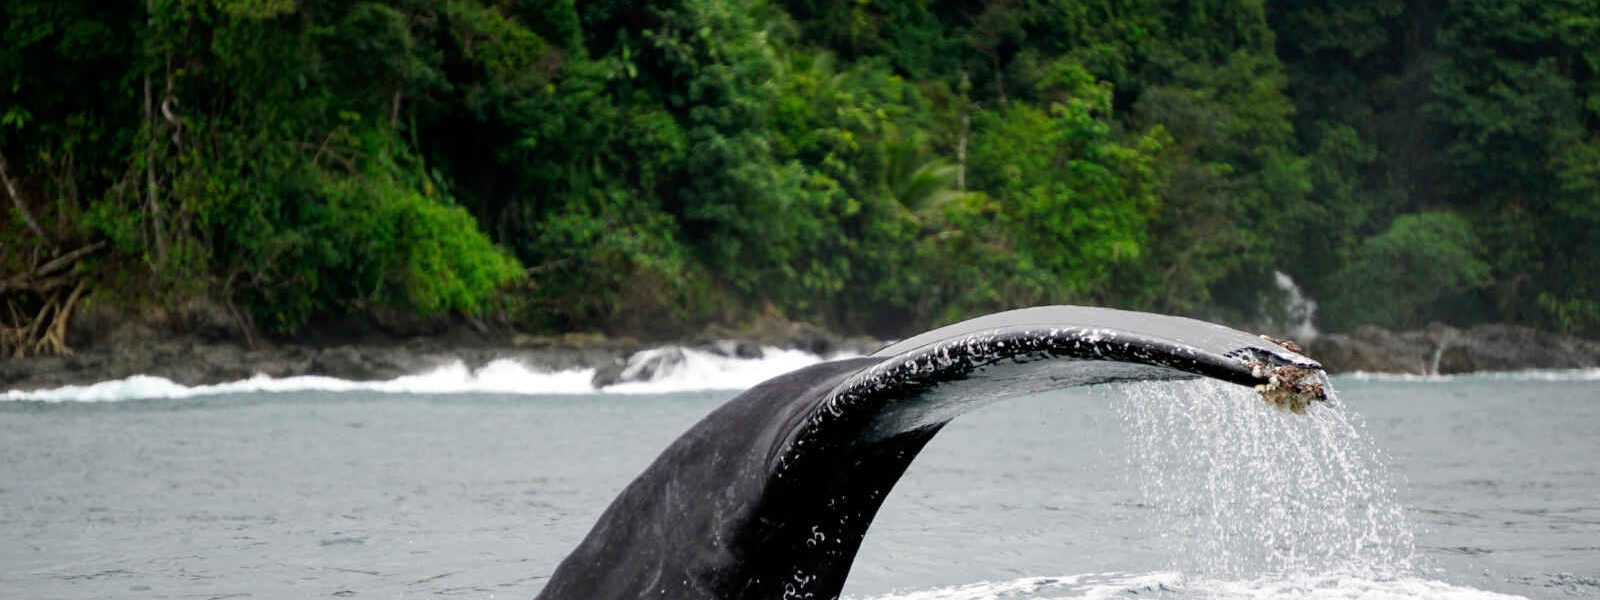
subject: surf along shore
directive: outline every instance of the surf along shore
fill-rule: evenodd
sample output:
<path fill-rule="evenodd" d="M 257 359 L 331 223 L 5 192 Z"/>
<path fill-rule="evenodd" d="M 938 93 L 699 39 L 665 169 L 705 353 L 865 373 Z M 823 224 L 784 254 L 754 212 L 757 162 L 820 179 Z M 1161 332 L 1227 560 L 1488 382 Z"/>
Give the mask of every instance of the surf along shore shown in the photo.
<path fill-rule="evenodd" d="M 643 339 L 586 332 L 536 336 L 505 325 L 451 318 L 420 319 L 403 315 L 379 315 L 322 323 L 295 337 L 245 336 L 224 311 L 203 303 L 193 303 L 161 315 L 131 315 L 107 311 L 86 311 L 73 320 L 67 336 L 72 355 L 0 359 L 0 390 L 33 390 L 92 383 L 141 375 L 161 377 L 186 386 L 223 383 L 263 375 L 276 378 L 316 375 L 356 381 L 388 380 L 458 363 L 475 370 L 495 360 L 511 359 L 532 370 L 550 372 L 593 369 L 596 388 L 627 381 L 647 381 L 689 349 L 734 359 L 758 359 L 771 350 L 798 350 L 821 356 L 869 354 L 883 345 L 883 340 L 828 331 L 810 324 L 770 319 L 737 328 L 711 326 L 691 336 L 674 339 Z M 1600 367 L 1600 343 L 1512 325 L 1488 324 L 1462 329 L 1435 323 L 1423 329 L 1399 332 L 1368 326 L 1346 334 L 1323 334 L 1299 343 L 1333 373 L 1362 372 L 1439 375 L 1473 372 Z"/>
<path fill-rule="evenodd" d="M 205 302 L 193 302 L 158 315 L 89 310 L 74 316 L 66 337 L 71 355 L 0 359 L 0 390 L 33 390 L 94 383 L 140 375 L 160 377 L 185 386 L 209 385 L 246 379 L 259 375 L 277 378 L 313 375 L 357 381 L 382 381 L 425 372 L 458 363 L 473 371 L 496 360 L 512 360 L 533 371 L 554 372 L 593 369 L 595 387 L 628 381 L 649 381 L 662 367 L 682 358 L 682 350 L 693 350 L 734 359 L 756 359 L 773 350 L 798 350 L 824 357 L 869 354 L 884 344 L 872 337 L 840 335 L 809 324 L 770 319 L 738 329 L 711 326 L 694 335 L 673 339 L 646 339 L 589 332 L 542 335 L 526 333 L 504 324 L 448 317 L 422 318 L 404 314 L 378 314 L 318 323 L 289 338 L 245 334 L 225 311 Z"/>

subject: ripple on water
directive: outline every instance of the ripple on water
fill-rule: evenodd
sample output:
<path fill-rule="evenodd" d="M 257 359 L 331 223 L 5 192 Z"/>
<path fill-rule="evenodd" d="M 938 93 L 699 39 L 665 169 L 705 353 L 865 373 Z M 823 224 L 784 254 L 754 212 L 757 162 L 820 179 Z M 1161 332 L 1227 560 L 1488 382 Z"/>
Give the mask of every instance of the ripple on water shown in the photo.
<path fill-rule="evenodd" d="M 1033 577 L 1000 582 L 988 582 L 932 589 L 898 592 L 874 597 L 869 600 L 1029 600 L 1139 598 L 1203 598 L 1225 600 L 1289 599 L 1318 600 L 1358 599 L 1363 600 L 1487 600 L 1521 598 L 1417 577 L 1404 577 L 1386 580 L 1332 575 L 1234 580 L 1187 577 L 1175 571 L 1137 574 L 1109 573 L 1075 575 L 1059 577 Z"/>

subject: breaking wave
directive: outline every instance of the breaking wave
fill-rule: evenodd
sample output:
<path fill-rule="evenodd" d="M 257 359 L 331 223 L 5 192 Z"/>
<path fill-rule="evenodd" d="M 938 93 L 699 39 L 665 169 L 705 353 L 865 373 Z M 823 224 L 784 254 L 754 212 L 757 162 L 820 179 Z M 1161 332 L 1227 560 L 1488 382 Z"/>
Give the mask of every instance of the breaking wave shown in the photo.
<path fill-rule="evenodd" d="M 381 381 L 358 381 L 322 376 L 271 377 L 264 375 L 218 384 L 187 386 L 159 376 L 140 375 L 90 384 L 27 391 L 12 390 L 0 395 L 0 401 L 69 402 L 100 402 L 149 399 L 175 399 L 245 393 L 332 392 L 372 392 L 406 394 L 444 394 L 483 393 L 528 395 L 645 394 L 745 389 L 770 378 L 817 363 L 846 356 L 821 356 L 802 351 L 765 348 L 761 359 L 732 358 L 695 349 L 682 349 L 682 360 L 661 370 L 648 381 L 633 381 L 596 389 L 592 384 L 595 368 L 552 371 L 531 367 L 512 359 L 496 359 L 475 370 L 458 361 L 429 371 Z M 1355 372 L 1338 376 L 1335 380 L 1394 382 L 1501 381 L 1600 381 L 1600 368 L 1559 370 L 1538 370 L 1447 375 L 1421 375 Z"/>
<path fill-rule="evenodd" d="M 458 361 L 427 372 L 380 381 L 355 381 L 323 376 L 300 376 L 277 378 L 261 375 L 243 380 L 218 384 L 186 386 L 161 377 L 142 375 L 81 386 L 76 385 L 32 391 L 10 390 L 0 400 L 46 402 L 102 402 L 151 399 L 175 399 L 245 393 L 326 392 L 373 392 L 403 394 L 447 394 L 480 393 L 534 395 L 617 394 L 651 394 L 711 390 L 736 390 L 748 388 L 769 378 L 840 356 L 825 357 L 801 351 L 765 348 L 761 358 L 732 358 L 693 349 L 681 349 L 682 359 L 663 366 L 649 381 L 632 381 L 596 389 L 591 383 L 596 370 L 592 368 L 560 371 L 543 371 L 510 359 L 494 360 L 475 370 Z"/>

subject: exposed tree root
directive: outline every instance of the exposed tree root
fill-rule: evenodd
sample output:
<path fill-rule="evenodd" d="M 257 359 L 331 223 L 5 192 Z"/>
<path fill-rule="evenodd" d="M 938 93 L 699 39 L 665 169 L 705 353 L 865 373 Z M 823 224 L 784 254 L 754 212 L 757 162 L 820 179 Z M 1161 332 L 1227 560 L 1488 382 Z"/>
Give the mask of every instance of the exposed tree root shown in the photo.
<path fill-rule="evenodd" d="M 71 351 L 66 342 L 66 335 L 72 314 L 88 285 L 88 280 L 76 272 L 75 266 L 79 261 L 103 247 L 102 241 L 63 254 L 33 267 L 29 272 L 0 280 L 0 300 L 6 309 L 0 313 L 0 356 L 18 358 L 39 355 L 70 355 Z"/>

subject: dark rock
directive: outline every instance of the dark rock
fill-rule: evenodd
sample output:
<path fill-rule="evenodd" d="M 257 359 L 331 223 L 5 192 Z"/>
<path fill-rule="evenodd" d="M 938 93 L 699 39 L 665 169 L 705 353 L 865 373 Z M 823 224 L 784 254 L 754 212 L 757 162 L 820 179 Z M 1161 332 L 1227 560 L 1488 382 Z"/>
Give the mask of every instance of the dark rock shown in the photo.
<path fill-rule="evenodd" d="M 392 336 L 404 338 L 441 335 L 451 324 L 448 318 L 438 316 L 425 316 L 409 311 L 390 309 L 374 309 L 371 315 L 372 321 L 376 328 Z"/>
<path fill-rule="evenodd" d="M 560 346 L 568 348 L 580 349 L 599 348 L 607 347 L 611 345 L 611 340 L 601 333 L 585 332 L 573 332 L 559 336 Z"/>
<path fill-rule="evenodd" d="M 591 380 L 592 386 L 599 388 L 622 383 L 652 381 L 682 365 L 686 359 L 683 349 L 677 346 L 667 346 L 633 353 L 624 363 L 611 365 L 598 369 Z"/>
<path fill-rule="evenodd" d="M 1447 341 L 1445 355 L 1449 360 L 1440 360 L 1440 373 L 1534 369 L 1563 369 L 1592 367 L 1600 363 L 1600 343 L 1513 325 L 1491 324 L 1477 326 L 1465 331 L 1458 337 Z"/>
<path fill-rule="evenodd" d="M 1420 374 L 1447 374 L 1471 372 L 1535 369 L 1584 368 L 1600 365 L 1600 343 L 1536 330 L 1521 326 L 1498 324 L 1480 325 L 1464 330 L 1435 323 L 1424 329 L 1398 333 L 1372 326 L 1364 326 L 1349 334 L 1329 334 L 1320 336 L 1309 345 L 1309 354 L 1334 373 L 1358 371 Z"/>
<path fill-rule="evenodd" d="M 591 379 L 591 385 L 597 389 L 612 385 L 621 381 L 621 376 L 626 367 L 626 360 L 619 359 L 613 363 L 604 365 L 597 368 L 595 373 Z"/>
<path fill-rule="evenodd" d="M 212 301 L 202 298 L 193 298 L 183 303 L 178 311 L 175 325 L 178 330 L 184 333 L 191 334 L 209 342 L 229 341 L 242 338 L 243 329 L 226 308 Z"/>
<path fill-rule="evenodd" d="M 838 337 L 818 328 L 808 327 L 802 329 L 786 343 L 785 347 L 796 349 L 819 355 L 833 354 L 838 347 Z"/>
<path fill-rule="evenodd" d="M 765 353 L 761 345 L 751 340 L 720 339 L 697 342 L 692 348 L 722 357 L 745 359 L 758 359 L 763 357 Z"/>
<path fill-rule="evenodd" d="M 1349 334 L 1324 334 L 1311 341 L 1307 350 L 1310 356 L 1321 362 L 1329 371 L 1335 373 L 1356 371 L 1425 374 L 1431 369 L 1433 351 L 1438 346 L 1419 335 L 1402 335 L 1376 326 L 1363 326 Z"/>
<path fill-rule="evenodd" d="M 66 344 L 73 348 L 84 348 L 94 346 L 106 338 L 111 332 L 124 324 L 128 320 L 124 314 L 97 302 L 91 302 L 81 305 L 75 309 L 67 327 Z"/>
<path fill-rule="evenodd" d="M 758 344 L 754 342 L 746 340 L 736 340 L 731 341 L 732 347 L 732 356 L 736 358 L 747 359 L 758 359 L 764 357 L 765 353 L 764 349 Z"/>
<path fill-rule="evenodd" d="M 532 335 L 521 333 L 515 333 L 510 339 L 510 345 L 515 348 L 547 348 L 558 347 L 560 344 L 560 337 L 556 336 L 538 335 Z"/>
<path fill-rule="evenodd" d="M 315 354 L 310 363 L 309 373 L 353 380 L 369 380 L 390 379 L 406 373 L 403 367 L 396 364 L 381 352 L 352 346 L 340 346 L 323 350 Z"/>

